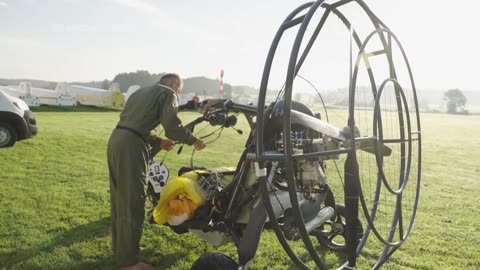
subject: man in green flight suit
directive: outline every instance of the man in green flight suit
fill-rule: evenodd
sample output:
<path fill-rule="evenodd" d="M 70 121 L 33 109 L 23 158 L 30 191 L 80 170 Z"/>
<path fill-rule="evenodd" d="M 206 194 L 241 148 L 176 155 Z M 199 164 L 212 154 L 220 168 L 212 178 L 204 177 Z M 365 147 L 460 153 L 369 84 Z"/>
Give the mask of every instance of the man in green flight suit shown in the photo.
<path fill-rule="evenodd" d="M 176 144 L 173 140 L 192 145 L 198 150 L 202 150 L 205 146 L 204 142 L 194 136 L 186 129 L 182 125 L 177 113 L 178 95 L 181 91 L 183 82 L 179 75 L 174 73 L 168 73 L 162 77 L 158 83 L 152 86 L 139 89 L 130 96 L 120 116 L 120 120 L 110 136 L 107 149 L 107 154 L 110 182 L 112 233 L 112 249 L 117 262 L 121 268 L 126 270 L 141 269 L 153 269 L 153 267 L 138 260 L 139 246 L 145 214 L 146 184 L 149 158 L 154 156 L 161 150 L 171 151 Z M 164 127 L 166 138 L 161 139 L 149 133 L 160 124 Z"/>

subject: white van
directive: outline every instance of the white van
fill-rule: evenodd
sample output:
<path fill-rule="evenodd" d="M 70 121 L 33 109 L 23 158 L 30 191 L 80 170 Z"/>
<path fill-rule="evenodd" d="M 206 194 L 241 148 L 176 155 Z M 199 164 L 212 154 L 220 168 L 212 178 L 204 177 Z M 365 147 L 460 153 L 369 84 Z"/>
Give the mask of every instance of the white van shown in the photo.
<path fill-rule="evenodd" d="M 37 134 L 36 118 L 24 101 L 19 98 L 13 97 L 0 90 L 0 148 L 13 146 L 18 141 L 30 138 Z"/>

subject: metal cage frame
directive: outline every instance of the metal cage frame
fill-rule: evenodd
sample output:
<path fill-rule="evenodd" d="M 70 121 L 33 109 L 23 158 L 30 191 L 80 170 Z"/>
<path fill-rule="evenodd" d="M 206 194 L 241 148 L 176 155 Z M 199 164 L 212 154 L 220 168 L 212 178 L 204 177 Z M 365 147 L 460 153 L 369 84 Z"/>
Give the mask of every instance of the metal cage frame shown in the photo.
<path fill-rule="evenodd" d="M 398 39 L 389 29 L 368 7 L 362 0 L 341 0 L 329 5 L 323 0 L 305 3 L 294 10 L 285 18 L 274 37 L 265 62 L 259 93 L 256 123 L 256 153 L 260 168 L 266 168 L 266 162 L 280 161 L 285 162 L 291 205 L 297 220 L 303 220 L 296 194 L 293 167 L 294 159 L 322 157 L 320 156 L 347 154 L 344 171 L 345 179 L 344 191 L 345 201 L 347 261 L 341 268 L 350 270 L 356 266 L 356 260 L 366 242 L 371 230 L 384 245 L 384 250 L 374 265 L 374 269 L 381 267 L 406 239 L 412 228 L 419 200 L 421 176 L 421 136 L 419 111 L 416 90 L 410 65 L 403 48 Z M 352 142 L 350 147 L 344 147 L 340 149 L 304 154 L 293 154 L 290 136 L 282 136 L 285 149 L 284 155 L 272 154 L 264 151 L 264 140 L 265 104 L 272 64 L 279 44 L 285 31 L 295 26 L 299 27 L 291 52 L 285 80 L 284 95 L 283 134 L 291 134 L 291 111 L 293 83 L 330 14 L 336 15 L 350 31 L 350 52 L 354 43 L 358 47 L 359 53 L 353 66 L 353 57 L 350 53 L 350 69 L 349 88 L 348 137 Z M 386 240 L 379 234 L 374 225 L 376 206 L 369 210 L 364 198 L 359 176 L 359 167 L 357 159 L 354 133 L 355 123 L 355 91 L 360 63 L 368 64 L 369 57 L 385 55 L 389 65 L 390 77 L 381 83 L 378 89 L 373 70 L 368 66 L 367 71 L 375 100 L 373 125 L 376 139 L 383 143 L 401 143 L 401 155 L 407 159 L 402 158 L 400 172 L 400 184 L 397 190 L 387 185 L 389 192 L 396 195 L 396 208 L 392 222 L 392 228 Z M 382 121 L 379 101 L 385 85 L 390 82 L 394 85 L 399 120 L 401 123 L 400 138 L 393 140 L 383 140 Z M 411 163 L 412 141 L 418 141 L 418 165 L 416 174 L 417 180 L 413 210 L 410 220 L 405 230 L 402 217 L 402 194 L 408 179 L 411 174 L 410 167 Z M 413 93 L 414 105 L 413 111 L 416 115 L 416 130 L 412 131 L 410 113 L 402 86 L 397 81 L 396 69 L 392 57 L 392 40 L 400 49 L 407 68 Z M 349 20 L 338 8 L 349 3 L 356 3 L 362 8 L 372 23 L 375 29 L 363 42 L 353 28 Z M 266 177 L 260 176 L 263 198 L 271 224 L 282 247 L 299 268 L 310 269 L 293 251 L 283 234 L 274 214 L 269 198 Z M 327 269 L 327 265 L 316 252 L 304 224 L 299 226 L 300 236 L 311 258 L 319 269 Z M 312 17 L 320 7 L 325 10 L 308 43 L 300 55 L 300 49 Z M 359 241 L 355 236 L 355 228 L 359 222 L 359 203 L 368 222 L 363 238 Z M 377 178 L 376 199 L 379 197 L 381 184 L 386 182 L 382 169 L 383 159 L 376 150 L 376 159 L 379 170 Z M 383 46 L 382 50 L 368 53 L 364 50 L 373 36 L 379 37 Z M 397 226 L 400 233 L 400 241 L 392 242 Z"/>

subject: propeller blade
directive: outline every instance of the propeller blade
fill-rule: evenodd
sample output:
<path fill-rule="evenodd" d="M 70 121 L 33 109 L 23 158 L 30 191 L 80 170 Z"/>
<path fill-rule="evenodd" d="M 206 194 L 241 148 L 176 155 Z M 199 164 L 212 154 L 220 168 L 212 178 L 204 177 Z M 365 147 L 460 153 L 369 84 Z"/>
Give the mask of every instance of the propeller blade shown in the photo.
<path fill-rule="evenodd" d="M 377 151 L 383 156 L 390 156 L 392 152 L 392 149 L 386 146 L 386 145 L 379 141 L 373 138 L 374 139 L 368 140 L 360 140 L 360 144 L 359 149 L 360 149 L 369 153 L 375 154 L 375 146 L 376 144 Z"/>
<path fill-rule="evenodd" d="M 291 120 L 292 124 L 299 124 L 312 129 L 325 135 L 331 137 L 335 138 L 341 141 L 345 141 L 346 137 L 343 131 L 335 126 L 325 121 L 316 118 L 301 112 L 292 109 L 291 114 Z"/>
<path fill-rule="evenodd" d="M 333 125 L 327 122 L 298 111 L 292 109 L 291 114 L 291 120 L 292 124 L 299 124 L 312 129 L 325 135 L 342 141 L 346 141 L 347 137 L 346 133 L 340 129 Z M 392 152 L 391 148 L 388 147 L 373 137 L 369 138 L 356 138 L 356 140 L 359 144 L 358 148 L 365 151 L 369 153 L 375 154 L 375 144 L 377 149 L 382 156 L 390 156 Z"/>

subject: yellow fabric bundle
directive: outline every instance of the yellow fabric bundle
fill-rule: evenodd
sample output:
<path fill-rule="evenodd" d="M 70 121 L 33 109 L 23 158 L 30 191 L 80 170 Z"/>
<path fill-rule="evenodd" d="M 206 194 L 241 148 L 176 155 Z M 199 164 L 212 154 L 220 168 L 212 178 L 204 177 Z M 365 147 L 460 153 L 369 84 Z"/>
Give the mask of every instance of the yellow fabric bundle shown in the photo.
<path fill-rule="evenodd" d="M 171 220 L 174 224 L 170 225 L 178 225 L 180 219 L 182 224 L 184 221 L 192 217 L 195 210 L 206 201 L 204 192 L 197 183 L 197 179 L 199 178 L 198 174 L 194 172 L 188 172 L 179 177 L 177 177 L 169 181 L 161 193 L 160 199 L 158 204 L 155 208 L 153 214 L 154 221 L 158 224 L 165 224 Z"/>

